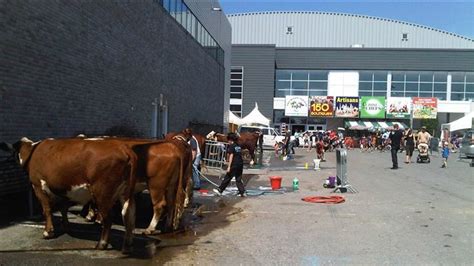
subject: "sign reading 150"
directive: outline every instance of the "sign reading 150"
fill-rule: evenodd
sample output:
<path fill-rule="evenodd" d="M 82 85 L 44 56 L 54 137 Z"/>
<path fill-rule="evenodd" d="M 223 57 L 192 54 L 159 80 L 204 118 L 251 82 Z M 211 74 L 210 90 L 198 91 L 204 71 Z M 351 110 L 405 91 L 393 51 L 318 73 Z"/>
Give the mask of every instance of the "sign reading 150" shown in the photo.
<path fill-rule="evenodd" d="M 321 111 L 326 112 L 328 111 L 330 107 L 329 104 L 325 103 L 315 103 L 311 104 L 311 107 L 312 111 L 316 111 L 317 112 Z"/>

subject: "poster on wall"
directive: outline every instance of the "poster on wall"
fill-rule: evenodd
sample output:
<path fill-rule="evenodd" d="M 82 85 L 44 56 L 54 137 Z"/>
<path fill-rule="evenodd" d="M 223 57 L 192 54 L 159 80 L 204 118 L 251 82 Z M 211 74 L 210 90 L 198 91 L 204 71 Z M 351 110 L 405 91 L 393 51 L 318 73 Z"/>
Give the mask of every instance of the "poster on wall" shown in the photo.
<path fill-rule="evenodd" d="M 285 99 L 285 116 L 294 116 L 307 117 L 308 115 L 308 96 L 286 96 Z"/>
<path fill-rule="evenodd" d="M 359 116 L 359 97 L 336 97 L 335 110 L 335 116 L 338 117 L 358 118 Z"/>
<path fill-rule="evenodd" d="M 381 96 L 362 96 L 360 102 L 360 117 L 363 118 L 385 118 L 385 97 Z"/>
<path fill-rule="evenodd" d="M 309 116 L 314 117 L 331 117 L 333 116 L 334 104 L 334 97 L 332 96 L 311 96 L 310 99 L 309 112 Z"/>
<path fill-rule="evenodd" d="M 437 115 L 437 98 L 430 98 L 414 97 L 413 100 L 413 118 L 416 119 L 436 119 Z"/>
<path fill-rule="evenodd" d="M 411 98 L 405 97 L 391 97 L 387 99 L 387 110 L 386 117 L 389 118 L 393 118 L 408 119 L 410 118 L 411 108 Z"/>

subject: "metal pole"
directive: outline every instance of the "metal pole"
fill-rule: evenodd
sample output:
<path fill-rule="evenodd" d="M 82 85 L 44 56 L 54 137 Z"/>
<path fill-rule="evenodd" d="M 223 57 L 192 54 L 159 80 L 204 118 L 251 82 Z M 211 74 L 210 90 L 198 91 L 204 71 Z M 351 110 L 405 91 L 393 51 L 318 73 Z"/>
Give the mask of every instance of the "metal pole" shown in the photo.
<path fill-rule="evenodd" d="M 152 105 L 154 106 L 153 110 L 152 121 L 152 137 L 155 138 L 157 137 L 157 128 L 158 110 L 158 99 L 156 98 L 154 98 L 154 102 L 153 100 Z"/>

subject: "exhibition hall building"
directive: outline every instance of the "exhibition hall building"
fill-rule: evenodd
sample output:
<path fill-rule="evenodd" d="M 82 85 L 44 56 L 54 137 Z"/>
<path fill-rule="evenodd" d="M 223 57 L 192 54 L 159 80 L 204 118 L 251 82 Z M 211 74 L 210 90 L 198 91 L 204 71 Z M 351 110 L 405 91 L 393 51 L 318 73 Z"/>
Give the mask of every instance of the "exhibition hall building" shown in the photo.
<path fill-rule="evenodd" d="M 426 26 L 383 18 L 351 14 L 316 12 L 258 12 L 227 15 L 232 27 L 230 110 L 240 117 L 247 115 L 258 103 L 259 109 L 277 128 L 284 124 L 292 130 L 323 130 L 354 126 L 385 127 L 394 123 L 419 127 L 424 119 L 436 119 L 439 125 L 455 120 L 474 110 L 474 40 L 463 36 Z"/>

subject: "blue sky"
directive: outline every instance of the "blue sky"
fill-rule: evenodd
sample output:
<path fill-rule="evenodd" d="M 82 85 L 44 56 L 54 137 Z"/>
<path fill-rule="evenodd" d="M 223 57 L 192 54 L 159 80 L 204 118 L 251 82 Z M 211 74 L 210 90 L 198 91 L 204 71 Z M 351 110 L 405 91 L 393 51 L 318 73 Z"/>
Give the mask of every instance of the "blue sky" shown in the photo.
<path fill-rule="evenodd" d="M 324 11 L 368 15 L 410 22 L 427 26 L 443 30 L 461 35 L 474 39 L 474 0 L 456 1 L 399 1 L 387 0 L 377 1 L 333 0 L 331 1 L 315 0 L 220 0 L 222 8 L 226 14 L 260 11 Z"/>

